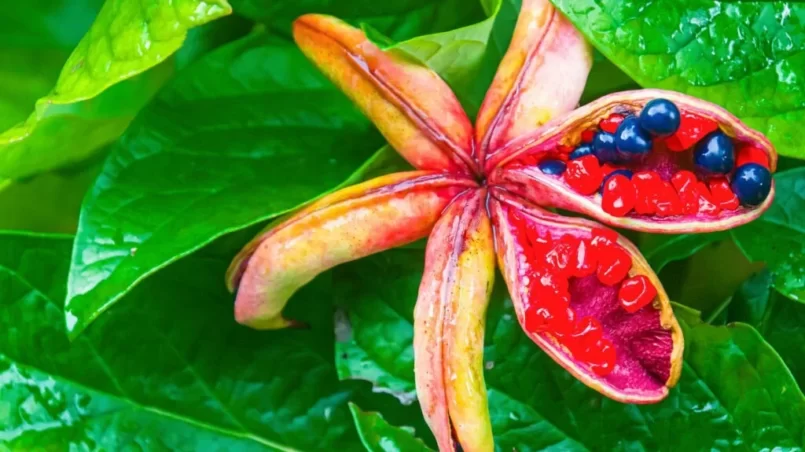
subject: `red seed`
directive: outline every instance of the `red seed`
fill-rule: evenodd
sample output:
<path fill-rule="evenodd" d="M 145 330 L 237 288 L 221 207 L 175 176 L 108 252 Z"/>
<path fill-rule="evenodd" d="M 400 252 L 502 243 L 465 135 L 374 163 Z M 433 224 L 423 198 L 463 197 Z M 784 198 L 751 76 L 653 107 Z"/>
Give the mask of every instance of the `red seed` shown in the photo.
<path fill-rule="evenodd" d="M 697 182 L 696 176 L 690 171 L 683 170 L 674 174 L 671 181 L 678 194 L 683 207 L 684 214 L 696 214 L 699 209 L 699 196 L 695 187 Z"/>
<path fill-rule="evenodd" d="M 656 203 L 654 199 L 659 191 L 663 181 L 657 173 L 653 171 L 643 171 L 633 174 L 632 181 L 635 187 L 636 193 L 635 211 L 639 214 L 648 215 L 656 213 Z"/>
<path fill-rule="evenodd" d="M 698 196 L 698 204 L 699 202 L 698 212 L 710 216 L 714 216 L 720 213 L 721 209 L 716 203 L 707 187 L 703 182 L 700 181 L 695 184 L 695 190 Z"/>
<path fill-rule="evenodd" d="M 665 181 L 662 181 L 655 195 L 650 198 L 656 209 L 657 215 L 661 217 L 666 217 L 678 215 L 682 215 L 684 212 L 684 206 L 679 196 L 670 183 Z"/>
<path fill-rule="evenodd" d="M 538 302 L 527 307 L 525 313 L 524 325 L 527 331 L 534 333 L 548 332 L 559 335 L 566 335 L 571 333 L 573 329 L 575 315 L 565 302 L 555 297 L 546 296 L 541 298 Z"/>
<path fill-rule="evenodd" d="M 735 167 L 739 167 L 747 163 L 756 163 L 761 165 L 768 169 L 769 167 L 769 159 L 767 153 L 760 149 L 751 145 L 746 145 L 738 149 Z"/>
<path fill-rule="evenodd" d="M 612 286 L 618 283 L 627 277 L 628 273 L 632 266 L 632 261 L 631 257 L 624 248 L 616 245 L 605 248 L 598 256 L 598 262 L 597 277 L 603 284 Z"/>
<path fill-rule="evenodd" d="M 594 228 L 591 232 L 591 247 L 594 252 L 598 252 L 609 246 L 617 245 L 618 236 L 616 232 L 608 229 L 600 228 Z"/>
<path fill-rule="evenodd" d="M 623 175 L 617 174 L 607 180 L 605 184 L 602 199 L 602 207 L 604 211 L 614 216 L 621 217 L 626 215 L 634 208 L 636 200 L 636 191 L 634 186 L 630 179 Z"/>
<path fill-rule="evenodd" d="M 601 167 L 603 175 L 605 176 L 618 169 L 616 166 L 611 165 L 608 163 L 604 163 Z"/>
<path fill-rule="evenodd" d="M 718 129 L 717 123 L 713 121 L 699 116 L 692 113 L 684 111 L 680 113 L 680 127 L 674 134 L 666 138 L 665 141 L 667 148 L 672 151 L 683 151 L 690 148 L 708 134 Z"/>
<path fill-rule="evenodd" d="M 723 178 L 709 180 L 709 187 L 714 203 L 723 210 L 735 211 L 739 207 L 740 203 L 735 193 L 731 190 L 729 182 Z"/>
<path fill-rule="evenodd" d="M 587 240 L 581 240 L 577 249 L 577 253 L 575 261 L 577 266 L 573 270 L 572 276 L 579 277 L 585 277 L 594 274 L 597 268 L 597 261 L 593 252 L 591 242 Z"/>
<path fill-rule="evenodd" d="M 614 344 L 610 341 L 604 338 L 600 339 L 602 340 L 597 341 L 587 359 L 593 372 L 602 377 L 611 373 L 615 366 L 617 356 Z"/>
<path fill-rule="evenodd" d="M 620 287 L 618 294 L 618 298 L 621 305 L 627 312 L 632 313 L 636 312 L 653 301 L 657 295 L 657 290 L 648 277 L 644 275 L 636 275 L 625 280 Z"/>
<path fill-rule="evenodd" d="M 532 271 L 530 275 L 531 283 L 529 287 L 532 302 L 538 301 L 540 297 L 546 295 L 555 296 L 568 301 L 570 297 L 568 279 L 560 275 L 556 272 L 550 269 L 543 267 L 539 267 Z"/>
<path fill-rule="evenodd" d="M 580 240 L 569 233 L 554 241 L 553 245 L 545 255 L 545 261 L 550 269 L 556 272 L 560 275 L 568 278 L 572 276 L 577 265 L 577 254 Z"/>
<path fill-rule="evenodd" d="M 556 148 L 557 152 L 561 154 L 568 154 L 574 151 L 575 147 L 567 145 L 561 144 L 560 144 L 556 146 Z"/>
<path fill-rule="evenodd" d="M 589 143 L 593 141 L 596 131 L 595 129 L 587 129 L 582 132 L 581 137 L 582 142 Z"/>
<path fill-rule="evenodd" d="M 602 327 L 599 321 L 589 316 L 582 319 L 574 325 L 572 332 L 565 339 L 564 343 L 575 357 L 586 360 L 595 344 L 602 339 L 603 331 Z"/>
<path fill-rule="evenodd" d="M 598 160 L 595 156 L 589 155 L 578 159 L 569 161 L 564 176 L 569 186 L 579 193 L 585 195 L 590 195 L 594 193 L 599 189 L 603 176 Z"/>
<path fill-rule="evenodd" d="M 613 134 L 615 133 L 619 125 L 623 120 L 625 116 L 621 114 L 613 113 L 606 118 L 600 121 L 599 126 L 600 129 L 606 132 Z"/>

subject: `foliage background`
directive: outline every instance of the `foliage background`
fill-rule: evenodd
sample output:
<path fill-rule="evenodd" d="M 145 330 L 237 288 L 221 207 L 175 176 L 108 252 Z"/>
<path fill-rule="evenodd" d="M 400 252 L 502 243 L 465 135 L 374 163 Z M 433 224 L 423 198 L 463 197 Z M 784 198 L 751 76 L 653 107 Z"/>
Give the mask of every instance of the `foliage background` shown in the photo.
<path fill-rule="evenodd" d="M 423 263 L 423 250 L 418 244 L 340 267 L 319 277 L 290 301 L 289 315 L 311 325 L 305 330 L 255 332 L 234 324 L 222 274 L 233 254 L 266 222 L 342 185 L 406 167 L 372 127 L 298 52 L 289 38 L 290 21 L 307 11 L 334 14 L 362 27 L 376 41 L 435 69 L 453 88 L 468 111 L 474 115 L 511 37 L 519 0 L 278 1 L 267 0 L 143 0 L 37 0 L 17 4 L 0 16 L 0 213 L 0 337 L 0 449 L 297 450 L 428 450 L 435 446 L 414 398 L 411 316 Z M 631 1 L 553 0 L 598 49 L 583 103 L 610 92 L 646 86 L 673 89 L 718 102 L 770 137 L 783 157 L 776 178 L 778 198 L 761 220 L 727 233 L 669 236 L 630 233 L 678 303 L 675 309 L 685 329 L 687 350 L 682 380 L 666 401 L 649 407 L 617 404 L 590 391 L 553 363 L 519 331 L 500 279 L 488 315 L 485 357 L 492 421 L 498 449 L 722 449 L 799 448 L 805 441 L 805 402 L 800 387 L 805 381 L 805 252 L 805 146 L 797 133 L 805 117 L 805 6 L 794 2 L 677 0 Z"/>

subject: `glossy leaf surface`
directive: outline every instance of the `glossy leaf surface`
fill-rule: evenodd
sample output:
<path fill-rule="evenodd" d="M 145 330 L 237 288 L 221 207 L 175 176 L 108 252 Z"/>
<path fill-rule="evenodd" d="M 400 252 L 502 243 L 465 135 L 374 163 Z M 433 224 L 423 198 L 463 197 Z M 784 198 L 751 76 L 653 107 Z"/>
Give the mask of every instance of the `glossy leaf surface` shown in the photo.
<path fill-rule="evenodd" d="M 238 326 L 231 317 L 230 297 L 220 278 L 228 261 L 214 257 L 190 256 L 134 290 L 119 306 L 72 343 L 64 333 L 61 307 L 72 241 L 67 236 L 33 236 L 5 233 L 0 236 L 0 358 L 0 406 L 6 407 L 0 420 L 0 443 L 12 450 L 83 448 L 124 449 L 134 444 L 144 449 L 203 450 L 353 450 L 360 447 L 346 403 L 352 391 L 337 382 L 332 360 L 332 331 L 326 294 L 331 290 L 329 278 L 319 279 L 296 297 L 300 304 L 292 313 L 313 325 L 311 330 L 261 333 Z"/>
<path fill-rule="evenodd" d="M 722 105 L 748 124 L 764 133 L 775 145 L 780 154 L 801 158 L 805 157 L 805 147 L 799 138 L 799 125 L 805 118 L 805 5 L 795 2 L 770 2 L 759 0 L 717 3 L 698 0 L 662 0 L 649 3 L 637 0 L 602 2 L 595 0 L 552 0 L 600 51 L 643 86 L 676 90 Z"/>
<path fill-rule="evenodd" d="M 28 119 L 0 134 L 0 178 L 21 178 L 85 158 L 120 135 L 137 113 L 172 73 L 171 65 L 161 64 L 182 45 L 189 29 L 231 13 L 226 0 L 194 0 L 178 3 L 168 1 L 108 0 L 92 26 L 64 64 L 61 75 L 50 93 L 37 101 L 35 111 Z"/>
<path fill-rule="evenodd" d="M 774 177 L 778 188 L 778 196 L 767 212 L 756 221 L 731 232 L 737 244 L 751 260 L 766 262 L 774 276 L 774 286 L 778 291 L 795 300 L 805 303 L 805 169 L 799 168 L 779 173 Z"/>
<path fill-rule="evenodd" d="M 169 263 L 224 234 L 287 211 L 339 185 L 377 149 L 381 141 L 368 122 L 286 41 L 257 33 L 212 52 L 184 71 L 144 112 L 114 148 L 94 187 L 84 200 L 72 265 L 67 308 L 75 320 L 69 323 L 71 334 L 76 334 L 138 282 Z"/>

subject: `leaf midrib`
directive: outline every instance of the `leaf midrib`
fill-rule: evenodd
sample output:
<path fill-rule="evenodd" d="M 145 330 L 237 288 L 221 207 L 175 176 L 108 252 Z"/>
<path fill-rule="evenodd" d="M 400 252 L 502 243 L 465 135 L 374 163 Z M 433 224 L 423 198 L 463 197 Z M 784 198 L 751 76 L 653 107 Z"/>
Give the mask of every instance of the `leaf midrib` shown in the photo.
<path fill-rule="evenodd" d="M 46 371 L 38 367 L 4 355 L 0 354 L 16 365 L 50 376 L 56 380 L 69 384 L 87 391 L 103 395 L 109 398 L 121 401 L 137 409 L 191 425 L 198 428 L 237 438 L 250 440 L 262 445 L 286 452 L 301 452 L 296 449 L 285 446 L 250 432 L 236 418 L 234 422 L 244 430 L 234 431 L 196 420 L 180 414 L 168 411 L 155 407 L 142 404 L 130 398 L 125 397 L 126 393 L 104 359 L 98 354 L 93 342 L 85 335 L 81 337 L 88 345 L 93 354 L 98 361 L 101 368 L 113 384 L 121 391 L 121 395 L 111 394 L 110 392 L 94 388 L 69 378 Z M 5 266 L 0 266 L 0 271 L 5 271 L 29 288 L 29 292 L 46 301 L 60 311 L 58 304 L 16 271 Z M 209 392 L 209 388 L 204 380 L 199 377 L 193 369 L 192 373 L 200 384 Z M 219 398 L 214 397 L 220 404 L 224 412 L 234 419 L 233 416 Z"/>

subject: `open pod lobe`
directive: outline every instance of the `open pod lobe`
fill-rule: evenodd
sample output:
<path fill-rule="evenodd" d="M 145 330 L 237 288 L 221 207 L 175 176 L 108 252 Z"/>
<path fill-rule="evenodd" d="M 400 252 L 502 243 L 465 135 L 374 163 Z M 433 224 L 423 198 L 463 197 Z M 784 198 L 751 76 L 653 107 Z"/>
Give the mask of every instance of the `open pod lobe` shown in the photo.
<path fill-rule="evenodd" d="M 680 93 L 658 90 L 639 90 L 606 96 L 547 124 L 543 129 L 520 138 L 493 156 L 488 163 L 496 167 L 490 176 L 491 183 L 501 185 L 539 205 L 555 207 L 582 213 L 614 226 L 655 233 L 684 233 L 726 230 L 753 220 L 769 207 L 774 197 L 774 188 L 771 174 L 776 167 L 777 155 L 769 141 L 760 133 L 749 128 L 732 115 L 716 105 Z M 681 121 L 676 132 L 668 136 L 656 136 L 641 128 L 642 114 L 650 103 L 659 99 L 672 103 L 681 112 Z M 745 178 L 756 177 L 754 191 L 747 197 Z M 559 171 L 548 171 L 545 162 L 561 162 Z M 608 188 L 604 186 L 610 174 L 622 176 Z"/>
<path fill-rule="evenodd" d="M 587 220 L 561 217 L 539 208 L 501 189 L 493 189 L 490 206 L 494 227 L 498 261 L 509 289 L 519 321 L 527 335 L 558 363 L 587 385 L 612 399 L 629 403 L 652 403 L 663 399 L 678 379 L 681 371 L 683 345 L 682 332 L 673 314 L 668 298 L 656 276 L 634 246 L 622 237 Z M 632 281 L 653 286 L 646 299 L 629 287 Z"/>

